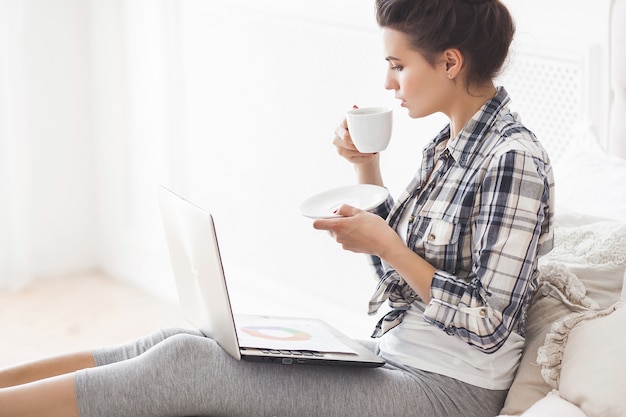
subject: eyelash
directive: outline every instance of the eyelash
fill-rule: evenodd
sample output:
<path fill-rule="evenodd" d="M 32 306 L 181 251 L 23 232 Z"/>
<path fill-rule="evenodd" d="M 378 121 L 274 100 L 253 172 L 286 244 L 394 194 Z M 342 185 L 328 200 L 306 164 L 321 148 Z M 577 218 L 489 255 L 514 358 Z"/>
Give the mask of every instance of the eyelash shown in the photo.
<path fill-rule="evenodd" d="M 398 72 L 403 70 L 403 66 L 397 65 L 390 67 L 391 70 L 399 71 Z"/>

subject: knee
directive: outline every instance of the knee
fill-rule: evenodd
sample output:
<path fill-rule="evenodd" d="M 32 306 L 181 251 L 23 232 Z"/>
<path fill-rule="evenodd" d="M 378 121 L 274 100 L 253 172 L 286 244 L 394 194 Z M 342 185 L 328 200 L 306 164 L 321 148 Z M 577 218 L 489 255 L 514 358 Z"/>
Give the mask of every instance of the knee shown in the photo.
<path fill-rule="evenodd" d="M 140 339 L 131 344 L 129 344 L 127 349 L 128 353 L 126 359 L 139 356 L 151 350 L 162 343 L 173 337 L 184 334 L 189 335 L 201 335 L 201 333 L 199 332 L 182 328 L 173 328 L 168 328 L 162 329 L 154 333 Z"/>
<path fill-rule="evenodd" d="M 212 340 L 200 335 L 192 334 L 182 332 L 184 333 L 178 333 L 171 336 L 166 340 L 167 343 L 177 349 L 186 350 L 193 350 L 197 349 L 202 345 Z"/>
<path fill-rule="evenodd" d="M 173 337 L 177 337 L 181 335 L 198 336 L 203 336 L 202 333 L 196 330 L 193 330 L 180 327 L 172 327 L 168 328 L 164 328 L 159 331 L 162 341 L 166 340 Z"/>
<path fill-rule="evenodd" d="M 158 361 L 164 361 L 171 363 L 190 364 L 197 360 L 207 360 L 218 351 L 222 351 L 213 340 L 198 334 L 183 332 L 178 332 L 171 335 L 158 344 L 153 353 L 159 357 Z"/>

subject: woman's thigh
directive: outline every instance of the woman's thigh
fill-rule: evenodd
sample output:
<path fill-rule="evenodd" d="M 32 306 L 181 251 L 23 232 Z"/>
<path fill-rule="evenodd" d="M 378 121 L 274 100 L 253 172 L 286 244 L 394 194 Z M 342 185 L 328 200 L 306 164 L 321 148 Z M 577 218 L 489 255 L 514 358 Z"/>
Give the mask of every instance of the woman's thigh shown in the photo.
<path fill-rule="evenodd" d="M 484 400 L 478 401 L 485 414 L 471 413 L 471 402 L 466 398 L 476 396 L 471 387 L 454 380 L 428 373 L 416 374 L 389 367 L 373 369 L 339 367 L 266 364 L 234 360 L 212 340 L 193 334 L 182 333 L 169 336 L 132 358 L 78 373 L 76 379 L 78 400 L 82 417 L 119 416 L 255 416 L 326 416 L 359 417 L 393 415 L 430 416 L 461 415 L 494 416 L 498 410 L 488 410 Z"/>

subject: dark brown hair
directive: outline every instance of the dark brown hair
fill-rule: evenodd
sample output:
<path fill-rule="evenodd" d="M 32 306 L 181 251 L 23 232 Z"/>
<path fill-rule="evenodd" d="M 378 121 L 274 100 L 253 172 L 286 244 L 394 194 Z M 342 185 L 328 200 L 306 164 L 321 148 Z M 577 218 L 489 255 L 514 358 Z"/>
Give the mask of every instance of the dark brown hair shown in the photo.
<path fill-rule="evenodd" d="M 434 66 L 438 55 L 447 49 L 456 48 L 460 50 L 465 59 L 467 83 L 468 91 L 471 86 L 479 86 L 494 79 L 500 72 L 508 54 L 515 30 L 514 22 L 507 8 L 498 0 L 376 0 L 376 8 L 377 20 L 380 26 L 397 30 L 407 35 L 412 47 L 419 52 Z"/>

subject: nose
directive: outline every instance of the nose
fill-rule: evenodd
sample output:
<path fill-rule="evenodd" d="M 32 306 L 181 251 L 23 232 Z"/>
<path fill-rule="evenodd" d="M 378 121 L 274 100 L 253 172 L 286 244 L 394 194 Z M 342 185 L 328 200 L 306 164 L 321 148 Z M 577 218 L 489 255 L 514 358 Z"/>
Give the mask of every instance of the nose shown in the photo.
<path fill-rule="evenodd" d="M 387 90 L 397 90 L 399 89 L 399 85 L 396 78 L 396 71 L 390 70 L 388 70 L 385 78 L 384 87 Z"/>

